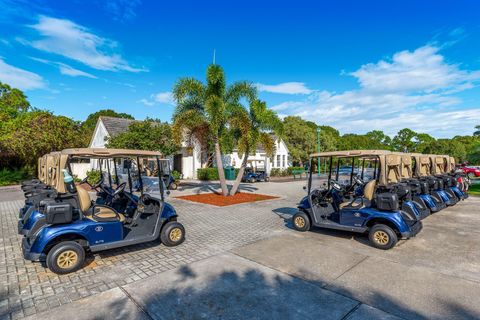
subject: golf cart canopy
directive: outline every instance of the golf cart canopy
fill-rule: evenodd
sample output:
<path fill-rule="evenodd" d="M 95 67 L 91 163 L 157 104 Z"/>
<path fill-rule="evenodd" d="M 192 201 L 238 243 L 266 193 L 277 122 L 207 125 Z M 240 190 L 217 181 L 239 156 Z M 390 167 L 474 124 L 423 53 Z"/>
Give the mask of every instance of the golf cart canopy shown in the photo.
<path fill-rule="evenodd" d="M 376 178 L 379 184 L 385 185 L 385 184 L 398 182 L 401 178 L 400 173 L 401 155 L 393 153 L 387 150 L 347 150 L 343 151 L 334 151 L 315 153 L 310 155 L 311 159 L 320 158 L 360 158 L 366 160 L 379 161 L 379 174 Z"/>
<path fill-rule="evenodd" d="M 162 153 L 155 151 L 136 150 L 124 149 L 117 149 L 95 148 L 77 148 L 73 149 L 65 149 L 60 152 L 63 154 L 73 156 L 82 156 L 96 158 L 108 158 L 131 157 L 162 157 Z"/>

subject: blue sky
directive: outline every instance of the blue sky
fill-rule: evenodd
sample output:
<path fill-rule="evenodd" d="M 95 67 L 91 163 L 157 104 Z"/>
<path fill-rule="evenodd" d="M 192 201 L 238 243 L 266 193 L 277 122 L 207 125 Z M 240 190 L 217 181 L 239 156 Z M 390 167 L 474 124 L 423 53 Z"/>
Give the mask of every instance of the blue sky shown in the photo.
<path fill-rule="evenodd" d="M 172 86 L 179 77 L 190 76 L 202 78 L 216 48 L 216 62 L 224 67 L 228 81 L 247 80 L 258 85 L 260 97 L 282 116 L 299 115 L 306 119 L 338 128 L 341 133 L 364 133 L 376 128 L 392 135 L 405 126 L 438 137 L 471 134 L 475 125 L 480 124 L 480 3 L 476 1 L 384 1 L 228 1 L 142 1 L 138 0 L 76 1 L 0 0 L 0 80 L 20 88 L 26 92 L 33 106 L 81 120 L 103 107 L 129 113 L 140 119 L 151 117 L 169 121 L 174 107 L 169 96 Z"/>

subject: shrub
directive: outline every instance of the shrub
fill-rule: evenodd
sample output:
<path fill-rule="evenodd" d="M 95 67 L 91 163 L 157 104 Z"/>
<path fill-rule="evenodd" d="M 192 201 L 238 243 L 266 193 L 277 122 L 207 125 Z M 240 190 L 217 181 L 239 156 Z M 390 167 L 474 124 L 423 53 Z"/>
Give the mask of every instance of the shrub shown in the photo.
<path fill-rule="evenodd" d="M 296 166 L 290 166 L 292 167 L 288 167 L 286 170 L 288 174 L 289 175 L 293 175 L 293 171 L 298 170 L 305 170 L 304 167 Z"/>
<path fill-rule="evenodd" d="M 213 168 L 207 168 L 197 169 L 197 177 L 199 180 L 206 181 L 215 180 L 219 180 L 218 172 L 217 168 L 211 167 Z"/>
<path fill-rule="evenodd" d="M 3 186 L 15 184 L 27 179 L 32 176 L 31 175 L 25 168 L 15 169 L 4 168 L 0 170 L 0 186 Z"/>
<path fill-rule="evenodd" d="M 92 171 L 87 171 L 86 176 L 87 174 L 87 180 L 90 185 L 93 185 L 99 182 L 101 178 L 102 174 L 103 173 L 99 170 L 90 170 Z"/>
<path fill-rule="evenodd" d="M 181 176 L 181 173 L 175 170 L 173 170 L 172 173 L 173 178 L 176 180 L 180 180 Z"/>

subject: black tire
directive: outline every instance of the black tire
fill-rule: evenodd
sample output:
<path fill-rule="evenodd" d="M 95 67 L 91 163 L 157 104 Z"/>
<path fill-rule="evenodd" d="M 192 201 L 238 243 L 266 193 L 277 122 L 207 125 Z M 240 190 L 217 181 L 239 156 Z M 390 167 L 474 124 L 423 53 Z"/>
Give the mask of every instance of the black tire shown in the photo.
<path fill-rule="evenodd" d="M 83 247 L 78 243 L 74 241 L 66 241 L 57 244 L 48 252 L 46 260 L 47 267 L 53 272 L 57 274 L 65 274 L 73 272 L 79 269 L 84 265 L 85 259 L 85 251 Z"/>
<path fill-rule="evenodd" d="M 265 182 L 269 182 L 270 180 L 269 176 L 268 178 L 267 176 L 265 179 Z"/>
<path fill-rule="evenodd" d="M 253 178 L 252 178 L 248 181 L 251 183 L 255 183 L 257 181 Z"/>
<path fill-rule="evenodd" d="M 177 190 L 178 186 L 176 182 L 172 182 L 174 183 L 171 183 L 169 189 L 172 190 Z"/>
<path fill-rule="evenodd" d="M 179 245 L 184 242 L 185 238 L 185 230 L 182 224 L 178 222 L 174 221 L 170 221 L 165 224 L 162 229 L 160 235 L 160 239 L 162 243 L 166 246 L 170 247 Z"/>
<path fill-rule="evenodd" d="M 305 212 L 299 211 L 292 218 L 292 222 L 293 226 L 297 231 L 304 232 L 310 230 L 311 226 L 309 217 Z"/>
<path fill-rule="evenodd" d="M 369 234 L 369 240 L 372 245 L 373 246 L 379 249 L 386 250 L 390 249 L 394 247 L 398 241 L 398 238 L 396 233 L 393 229 L 386 225 L 382 224 L 376 224 L 370 229 Z"/>

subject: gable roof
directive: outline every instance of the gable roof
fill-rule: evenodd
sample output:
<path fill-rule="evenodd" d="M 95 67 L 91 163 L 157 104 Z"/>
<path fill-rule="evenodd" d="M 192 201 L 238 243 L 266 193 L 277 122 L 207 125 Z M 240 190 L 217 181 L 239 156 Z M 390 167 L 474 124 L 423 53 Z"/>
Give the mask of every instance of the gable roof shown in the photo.
<path fill-rule="evenodd" d="M 113 117 L 103 116 L 99 116 L 99 121 L 101 120 L 105 128 L 110 136 L 112 137 L 119 134 L 127 131 L 130 124 L 136 121 L 131 119 Z"/>

